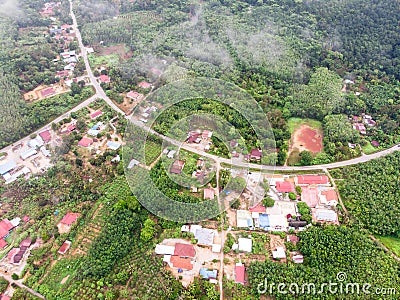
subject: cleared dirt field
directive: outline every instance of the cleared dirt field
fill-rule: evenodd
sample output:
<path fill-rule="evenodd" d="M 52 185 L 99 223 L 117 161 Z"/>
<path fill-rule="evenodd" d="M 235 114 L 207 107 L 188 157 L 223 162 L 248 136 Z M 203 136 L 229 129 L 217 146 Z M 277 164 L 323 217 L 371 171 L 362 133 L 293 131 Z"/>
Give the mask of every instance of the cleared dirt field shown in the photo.
<path fill-rule="evenodd" d="M 323 148 L 323 144 L 322 141 L 323 137 L 322 132 L 316 129 L 312 129 L 309 125 L 301 125 L 294 133 L 290 144 L 292 148 L 297 148 L 300 152 L 306 150 L 315 153 L 321 152 Z"/>
<path fill-rule="evenodd" d="M 106 47 L 99 46 L 95 47 L 95 50 L 99 56 L 104 56 L 112 54 L 118 54 L 119 57 L 124 60 L 131 58 L 133 56 L 133 52 L 128 49 L 124 44 L 117 44 L 119 45 L 115 45 Z"/>
<path fill-rule="evenodd" d="M 312 152 L 313 154 L 317 154 L 323 150 L 323 137 L 322 130 L 318 128 L 313 128 L 309 125 L 305 124 L 301 124 L 294 130 L 290 141 L 289 142 L 289 150 L 287 164 L 292 165 L 296 164 L 300 160 L 299 156 L 301 152 L 306 150 Z"/>

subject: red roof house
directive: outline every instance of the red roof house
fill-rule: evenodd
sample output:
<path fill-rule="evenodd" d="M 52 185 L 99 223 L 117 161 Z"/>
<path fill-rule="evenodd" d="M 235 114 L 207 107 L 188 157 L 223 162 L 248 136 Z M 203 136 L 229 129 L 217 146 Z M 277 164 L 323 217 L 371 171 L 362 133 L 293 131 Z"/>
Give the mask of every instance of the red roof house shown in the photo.
<path fill-rule="evenodd" d="M 253 160 L 260 160 L 262 155 L 262 151 L 258 149 L 252 149 L 250 155 L 250 159 Z"/>
<path fill-rule="evenodd" d="M 200 143 L 201 139 L 200 138 L 200 133 L 196 132 L 191 132 L 190 131 L 189 136 L 187 140 L 188 143 Z"/>
<path fill-rule="evenodd" d="M 84 137 L 78 142 L 78 146 L 85 147 L 87 147 L 91 145 L 92 143 L 93 145 L 93 139 L 91 138 Z"/>
<path fill-rule="evenodd" d="M 71 242 L 67 240 L 67 241 L 64 242 L 60 248 L 59 247 L 58 253 L 63 255 L 64 254 L 68 251 L 71 245 Z"/>
<path fill-rule="evenodd" d="M 11 262 L 15 261 L 14 260 L 15 255 L 21 250 L 18 248 L 13 248 L 12 251 L 11 249 L 7 255 L 8 260 Z"/>
<path fill-rule="evenodd" d="M 15 228 L 14 227 L 11 222 L 7 219 L 5 219 L 0 222 L 0 238 L 4 238 L 4 237 L 8 236 L 9 233 L 11 229 Z"/>
<path fill-rule="evenodd" d="M 212 136 L 212 132 L 208 130 L 204 130 L 202 133 L 202 138 L 204 139 L 211 138 Z"/>
<path fill-rule="evenodd" d="M 30 239 L 26 239 L 22 241 L 21 240 L 20 247 L 23 248 L 27 248 L 32 244 L 32 240 Z"/>
<path fill-rule="evenodd" d="M 186 270 L 192 270 L 193 268 L 193 264 L 192 264 L 190 259 L 188 258 L 183 258 L 176 256 L 171 256 L 170 261 L 170 262 L 173 266 L 175 268 Z"/>
<path fill-rule="evenodd" d="M 371 145 L 375 147 L 379 147 L 380 145 L 380 143 L 375 140 L 373 140 L 372 142 L 371 140 Z"/>
<path fill-rule="evenodd" d="M 308 187 L 303 187 L 301 196 L 301 200 L 307 204 L 310 208 L 315 208 L 319 202 L 318 191 L 316 187 L 312 187 L 306 186 Z"/>
<path fill-rule="evenodd" d="M 214 200 L 215 194 L 215 193 L 214 189 L 210 188 L 206 188 L 205 190 L 204 188 L 204 197 L 202 198 L 207 199 Z"/>
<path fill-rule="evenodd" d="M 41 90 L 41 92 L 40 92 L 42 97 L 47 97 L 55 94 L 55 92 L 53 88 L 51 87 Z"/>
<path fill-rule="evenodd" d="M 0 239 L 0 248 L 3 249 L 9 244 L 3 239 Z"/>
<path fill-rule="evenodd" d="M 70 124 L 70 126 L 69 124 L 67 128 L 68 132 L 71 132 L 75 130 L 76 128 L 76 124 Z"/>
<path fill-rule="evenodd" d="M 127 95 L 126 97 L 131 99 L 136 100 L 144 96 L 142 95 L 144 94 L 139 93 L 135 91 L 130 91 Z"/>
<path fill-rule="evenodd" d="M 253 212 L 260 213 L 264 213 L 266 212 L 266 208 L 261 204 L 263 203 L 259 203 L 249 208 L 249 211 L 253 213 Z"/>
<path fill-rule="evenodd" d="M 191 257 L 191 258 L 195 257 L 195 249 L 193 245 L 191 244 L 176 243 L 175 246 L 174 254 L 175 256 L 184 257 Z"/>
<path fill-rule="evenodd" d="M 183 168 L 185 164 L 185 161 L 179 160 L 175 160 L 171 167 L 170 172 L 170 173 L 174 174 L 178 174 L 178 175 L 182 173 Z"/>
<path fill-rule="evenodd" d="M 7 295 L 0 295 L 0 300 L 11 300 L 11 298 Z"/>
<path fill-rule="evenodd" d="M 111 81 L 110 77 L 106 75 L 100 75 L 100 76 L 99 78 L 101 83 L 110 83 Z"/>
<path fill-rule="evenodd" d="M 71 28 L 72 26 L 73 25 L 64 24 L 62 26 L 61 24 L 61 29 L 65 30 Z"/>
<path fill-rule="evenodd" d="M 65 77 L 69 76 L 69 71 L 67 70 L 63 70 L 61 71 L 57 71 L 56 76 L 59 77 Z"/>
<path fill-rule="evenodd" d="M 39 135 L 45 143 L 48 143 L 51 139 L 51 134 L 49 130 L 45 130 L 47 131 L 44 131 L 40 133 L 39 134 Z"/>
<path fill-rule="evenodd" d="M 236 265 L 235 268 L 235 282 L 238 283 L 244 284 L 245 282 L 245 267 L 242 265 Z"/>
<path fill-rule="evenodd" d="M 68 213 L 62 218 L 63 219 L 59 222 L 66 225 L 71 225 L 76 222 L 76 221 L 80 215 L 80 213 Z"/>
<path fill-rule="evenodd" d="M 57 225 L 58 229 L 60 234 L 67 233 L 70 231 L 72 224 L 74 224 L 77 220 L 80 215 L 79 213 L 67 213 Z"/>
<path fill-rule="evenodd" d="M 329 180 L 327 176 L 325 175 L 300 175 L 296 177 L 297 183 L 299 185 L 313 185 L 311 184 L 320 185 L 327 185 L 329 184 Z"/>
<path fill-rule="evenodd" d="M 276 183 L 276 188 L 279 193 L 284 193 L 295 192 L 295 187 L 293 183 L 291 182 L 285 181 L 281 182 L 279 181 L 277 182 Z"/>
<path fill-rule="evenodd" d="M 97 111 L 96 111 L 90 115 L 90 117 L 91 119 L 95 119 L 103 114 L 103 112 L 99 110 Z"/>
<path fill-rule="evenodd" d="M 140 88 L 147 89 L 151 87 L 151 84 L 145 81 L 143 81 L 138 84 L 138 85 Z"/>

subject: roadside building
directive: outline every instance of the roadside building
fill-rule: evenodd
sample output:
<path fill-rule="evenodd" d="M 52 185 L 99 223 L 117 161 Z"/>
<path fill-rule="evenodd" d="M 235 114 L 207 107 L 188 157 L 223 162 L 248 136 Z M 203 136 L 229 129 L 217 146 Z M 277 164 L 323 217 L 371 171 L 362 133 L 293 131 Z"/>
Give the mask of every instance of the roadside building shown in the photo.
<path fill-rule="evenodd" d="M 195 235 L 195 239 L 197 239 L 197 243 L 200 245 L 208 246 L 212 246 L 213 244 L 215 232 L 214 230 L 205 228 L 199 228 L 201 229 L 197 229 Z"/>
<path fill-rule="evenodd" d="M 278 193 L 284 193 L 295 192 L 295 187 L 293 182 L 285 181 L 281 181 L 283 182 L 278 181 L 277 183 L 276 181 L 276 189 Z"/>
<path fill-rule="evenodd" d="M 21 159 L 24 160 L 28 159 L 28 158 L 33 156 L 37 154 L 38 153 L 36 149 L 32 148 L 29 148 L 29 149 L 20 154 Z"/>
<path fill-rule="evenodd" d="M 295 177 L 295 184 L 300 186 L 315 185 L 330 186 L 329 179 L 326 175 L 299 175 Z"/>
<path fill-rule="evenodd" d="M 39 135 L 45 144 L 46 143 L 47 143 L 51 141 L 51 132 L 49 130 L 45 130 L 45 131 L 39 133 Z"/>
<path fill-rule="evenodd" d="M 201 278 L 209 280 L 210 279 L 216 279 L 217 277 L 218 271 L 216 270 L 210 270 L 206 268 L 200 268 L 200 269 L 199 273 Z"/>
<path fill-rule="evenodd" d="M 259 149 L 252 149 L 250 153 L 250 160 L 255 160 L 257 161 L 261 160 L 262 155 L 262 151 Z"/>
<path fill-rule="evenodd" d="M 204 191 L 203 199 L 206 200 L 214 200 L 215 194 L 215 190 L 212 188 L 205 188 Z"/>

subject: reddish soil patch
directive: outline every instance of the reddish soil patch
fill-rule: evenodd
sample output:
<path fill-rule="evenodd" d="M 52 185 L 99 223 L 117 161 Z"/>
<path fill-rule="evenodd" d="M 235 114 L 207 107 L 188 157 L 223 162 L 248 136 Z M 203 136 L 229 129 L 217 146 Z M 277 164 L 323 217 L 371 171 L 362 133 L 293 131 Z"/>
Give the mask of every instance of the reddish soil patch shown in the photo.
<path fill-rule="evenodd" d="M 301 151 L 307 150 L 313 153 L 317 153 L 322 151 L 323 147 L 323 143 L 322 142 L 323 138 L 322 134 L 319 130 L 313 129 L 307 125 L 301 125 L 294 133 L 292 137 L 291 146 L 292 149 L 297 148 Z"/>
<path fill-rule="evenodd" d="M 133 52 L 131 51 L 127 51 L 127 49 L 125 45 L 123 44 L 119 44 L 117 45 L 107 47 L 103 47 L 101 46 L 95 47 L 96 53 L 97 51 L 100 56 L 104 56 L 112 54 L 118 54 L 121 59 L 125 60 L 130 58 L 133 56 Z"/>

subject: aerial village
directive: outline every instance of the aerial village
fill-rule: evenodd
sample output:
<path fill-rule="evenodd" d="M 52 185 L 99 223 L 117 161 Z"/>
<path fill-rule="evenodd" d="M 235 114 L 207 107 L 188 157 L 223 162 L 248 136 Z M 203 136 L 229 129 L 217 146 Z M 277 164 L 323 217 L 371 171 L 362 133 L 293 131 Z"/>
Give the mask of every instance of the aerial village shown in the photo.
<path fill-rule="evenodd" d="M 223 276 L 240 284 L 247 284 L 246 268 L 251 261 L 270 259 L 278 263 L 302 264 L 303 256 L 294 247 L 299 240 L 295 233 L 319 223 L 339 224 L 338 195 L 326 174 L 261 174 L 239 169 L 229 168 L 230 176 L 245 179 L 246 185 L 242 193 L 217 189 L 208 182 L 215 174 L 215 168 L 211 160 L 187 151 L 166 147 L 156 159 L 166 159 L 169 165 L 168 172 L 171 177 L 189 173 L 192 178 L 190 192 L 205 201 L 214 199 L 221 193 L 225 193 L 230 204 L 226 212 L 226 220 L 223 230 L 215 221 L 205 221 L 200 224 L 183 224 L 179 238 L 165 238 L 156 245 L 154 253 L 160 257 L 174 276 L 186 287 L 197 277 L 217 283 Z M 53 165 L 53 159 L 64 138 L 78 133 L 77 147 L 67 153 L 74 158 L 89 161 L 109 151 L 114 157 L 112 162 L 118 164 L 121 159 L 118 152 L 124 144 L 121 132 L 124 125 L 120 118 L 105 102 L 96 100 L 86 106 L 63 117 L 7 149 L 0 157 L 0 174 L 6 184 L 44 172 Z M 59 81 L 51 86 L 39 87 L 26 95 L 25 100 L 32 101 L 47 98 L 70 90 L 72 84 L 82 82 L 86 85 L 90 83 L 86 76 L 74 76 L 75 67 L 81 60 L 79 50 L 70 50 L 67 45 L 75 40 L 73 26 L 67 24 L 59 25 L 57 19 L 51 16 L 59 4 L 54 2 L 45 3 L 42 13 L 49 16 L 54 23 L 47 33 L 56 40 L 64 40 L 64 49 L 54 60 L 54 64 L 61 65 L 55 76 Z M 32 220 L 25 214 L 11 220 L 3 219 L 0 223 L 0 249 L 6 254 L 0 261 L 0 269 L 7 274 L 21 274 L 32 249 L 40 247 L 42 243 L 41 239 L 31 240 L 28 236 L 17 243 L 17 230 L 23 230 Z M 142 80 L 137 87 L 124 94 L 119 107 L 129 115 L 138 107 L 133 118 L 145 124 L 150 121 L 154 113 L 161 108 L 158 104 L 144 101 L 146 95 L 155 85 Z M 184 143 L 196 149 L 214 154 L 213 131 L 208 129 L 194 128 L 188 133 Z M 235 139 L 229 142 L 229 157 L 242 162 L 260 163 L 263 156 L 262 150 L 254 148 L 246 152 Z M 59 234 L 68 233 L 79 220 L 80 214 L 71 211 L 64 214 L 57 225 Z M 365 126 L 375 127 L 375 121 L 368 115 L 352 118 L 353 128 L 364 134 Z M 105 85 L 112 83 L 111 77 L 107 75 L 107 66 L 96 66 L 98 83 Z M 72 241 L 66 239 L 56 253 L 63 256 L 69 251 Z M 144 167 L 141 163 L 133 158 L 127 168 Z M 158 78 L 162 72 L 154 67 L 151 71 Z M 86 51 L 93 54 L 94 48 L 88 47 Z"/>
<path fill-rule="evenodd" d="M 264 174 L 233 168 L 227 169 L 233 178 L 240 177 L 246 180 L 246 186 L 242 193 L 224 190 L 218 190 L 209 183 L 200 187 L 194 184 L 190 188 L 191 192 L 206 201 L 214 199 L 220 193 L 227 196 L 229 206 L 226 212 L 226 220 L 223 232 L 216 222 L 206 221 L 196 224 L 182 225 L 180 238 L 166 238 L 156 246 L 155 253 L 161 256 L 167 267 L 184 286 L 188 286 L 196 276 L 216 284 L 221 275 L 240 284 L 247 284 L 246 266 L 252 261 L 270 259 L 280 263 L 302 264 L 303 256 L 294 247 L 299 240 L 296 233 L 316 224 L 328 223 L 338 225 L 340 216 L 337 206 L 339 202 L 337 192 L 325 174 L 304 174 L 300 175 L 280 174 Z M 205 158 L 193 154 L 188 156 L 186 152 L 182 155 L 175 150 L 164 149 L 163 154 L 166 160 L 171 161 L 169 172 L 171 176 L 186 173 L 195 179 L 208 173 L 204 165 Z M 206 151 L 212 148 L 212 131 L 196 129 L 189 132 L 185 143 Z M 248 155 L 242 155 L 236 141 L 230 141 L 236 150 L 231 154 L 239 153 L 243 161 L 257 162 L 262 159 L 262 150 L 252 149 Z M 184 170 L 187 163 L 195 166 L 196 172 L 191 168 Z M 223 261 L 223 275 L 219 273 Z M 196 164 L 192 163 L 194 158 L 197 158 Z"/>

